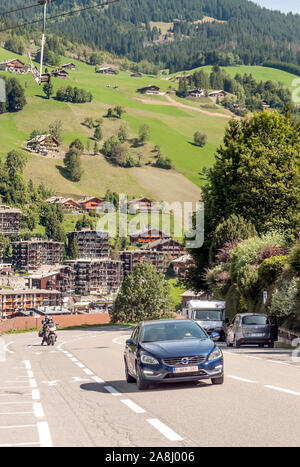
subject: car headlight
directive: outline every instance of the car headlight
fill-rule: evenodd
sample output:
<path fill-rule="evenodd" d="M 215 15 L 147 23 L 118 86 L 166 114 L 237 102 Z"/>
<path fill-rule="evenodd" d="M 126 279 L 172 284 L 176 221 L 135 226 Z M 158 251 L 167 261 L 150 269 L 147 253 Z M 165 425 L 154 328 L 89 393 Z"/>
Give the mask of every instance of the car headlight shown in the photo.
<path fill-rule="evenodd" d="M 141 362 L 143 363 L 157 365 L 155 364 L 159 364 L 159 361 L 155 358 L 151 356 L 146 354 L 142 354 L 141 357 Z"/>
<path fill-rule="evenodd" d="M 222 357 L 222 353 L 220 349 L 219 348 L 215 348 L 215 350 L 213 350 L 210 354 L 208 358 L 209 361 Z"/>

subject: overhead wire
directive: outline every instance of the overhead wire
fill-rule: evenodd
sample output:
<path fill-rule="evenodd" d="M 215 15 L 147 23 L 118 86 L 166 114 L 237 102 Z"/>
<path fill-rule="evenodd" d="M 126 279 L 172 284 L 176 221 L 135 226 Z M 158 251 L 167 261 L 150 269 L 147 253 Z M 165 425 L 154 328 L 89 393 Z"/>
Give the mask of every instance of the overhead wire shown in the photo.
<path fill-rule="evenodd" d="M 39 3 L 28 5 L 12 10 L 4 12 L 0 12 L 0 16 L 2 16 L 17 12 L 32 8 L 39 6 L 40 6 L 44 3 L 40 3 L 39 1 Z M 52 3 L 56 1 L 58 0 L 50 0 L 52 1 L 48 3 Z"/>
<path fill-rule="evenodd" d="M 74 14 L 91 9 L 99 7 L 104 7 L 111 4 L 117 3 L 121 0 L 111 0 L 104 3 L 97 4 L 92 6 L 86 7 L 79 9 L 73 10 L 69 12 L 63 13 L 48 17 L 47 21 Z M 44 22 L 43 21 L 42 17 L 41 19 L 28 22 L 18 25 L 16 25 L 0 30 L 0 34 L 2 32 L 19 28 L 24 27 L 42 22 Z"/>

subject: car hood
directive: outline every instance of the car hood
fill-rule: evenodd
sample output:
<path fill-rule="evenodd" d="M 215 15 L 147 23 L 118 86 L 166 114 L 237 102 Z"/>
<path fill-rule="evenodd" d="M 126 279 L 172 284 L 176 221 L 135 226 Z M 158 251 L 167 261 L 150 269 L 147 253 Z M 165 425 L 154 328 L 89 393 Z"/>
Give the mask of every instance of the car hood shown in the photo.
<path fill-rule="evenodd" d="M 164 341 L 152 343 L 142 343 L 141 346 L 142 349 L 156 356 L 161 358 L 181 356 L 188 356 L 197 355 L 205 353 L 209 353 L 215 346 L 214 342 L 209 339 L 194 339 L 191 341 L 184 341 L 180 340 L 176 341 Z"/>

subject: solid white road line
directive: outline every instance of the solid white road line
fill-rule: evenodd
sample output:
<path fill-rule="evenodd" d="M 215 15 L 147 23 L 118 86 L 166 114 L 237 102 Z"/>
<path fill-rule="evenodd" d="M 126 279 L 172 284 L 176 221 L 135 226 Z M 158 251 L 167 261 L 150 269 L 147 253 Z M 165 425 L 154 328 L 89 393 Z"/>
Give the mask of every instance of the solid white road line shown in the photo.
<path fill-rule="evenodd" d="M 264 387 L 275 390 L 283 392 L 294 395 L 300 396 L 300 392 L 298 392 L 294 391 L 279 387 L 270 385 L 264 385 Z"/>
<path fill-rule="evenodd" d="M 146 411 L 142 408 L 136 404 L 132 401 L 128 399 L 124 399 L 120 401 L 123 403 L 136 413 L 146 413 Z"/>
<path fill-rule="evenodd" d="M 49 429 L 48 423 L 43 421 L 44 422 L 37 422 L 37 427 L 39 435 L 40 442 L 40 446 L 43 447 L 53 447 L 52 441 Z"/>
<path fill-rule="evenodd" d="M 159 420 L 157 419 L 147 419 L 148 424 L 149 423 L 159 431 L 168 439 L 171 441 L 179 441 L 183 440 L 183 438 Z"/>
<path fill-rule="evenodd" d="M 227 375 L 228 378 L 230 378 L 240 381 L 250 383 L 256 383 L 256 381 L 251 380 L 235 376 L 231 375 Z"/>

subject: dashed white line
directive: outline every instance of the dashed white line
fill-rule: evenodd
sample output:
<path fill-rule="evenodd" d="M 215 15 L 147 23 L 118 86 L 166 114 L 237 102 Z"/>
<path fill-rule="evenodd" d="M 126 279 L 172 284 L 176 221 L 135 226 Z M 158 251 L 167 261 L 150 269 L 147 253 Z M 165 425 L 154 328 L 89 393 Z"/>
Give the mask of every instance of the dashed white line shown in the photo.
<path fill-rule="evenodd" d="M 35 400 L 39 400 L 40 398 L 40 393 L 38 389 L 33 389 L 32 392 L 32 399 Z"/>
<path fill-rule="evenodd" d="M 182 441 L 183 439 L 181 436 L 168 427 L 158 419 L 147 419 L 148 424 L 149 423 L 159 431 L 168 439 L 171 441 Z"/>
<path fill-rule="evenodd" d="M 227 375 L 228 378 L 230 378 L 240 381 L 250 383 L 255 383 L 257 382 L 249 379 L 248 379 L 235 376 L 231 375 Z"/>
<path fill-rule="evenodd" d="M 48 424 L 47 422 L 37 422 L 37 427 L 39 435 L 40 442 L 40 446 L 43 447 L 51 447 L 53 446 L 51 437 Z"/>
<path fill-rule="evenodd" d="M 121 396 L 122 394 L 113 387 L 111 386 L 104 386 L 105 389 L 114 396 Z"/>
<path fill-rule="evenodd" d="M 33 404 L 33 410 L 34 414 L 37 418 L 44 417 L 45 415 L 44 411 L 42 407 L 41 403 L 35 402 Z"/>
<path fill-rule="evenodd" d="M 105 383 L 105 381 L 103 380 L 98 376 L 95 375 L 91 377 L 95 382 L 100 383 Z"/>
<path fill-rule="evenodd" d="M 290 394 L 300 396 L 300 392 L 298 392 L 283 388 L 271 385 L 264 385 L 265 388 L 267 388 L 279 391 Z"/>
<path fill-rule="evenodd" d="M 124 399 L 120 401 L 123 403 L 136 413 L 146 413 L 146 411 L 142 408 L 136 404 L 132 401 L 128 399 Z"/>
<path fill-rule="evenodd" d="M 93 373 L 90 369 L 86 368 L 84 368 L 83 371 L 88 375 L 93 375 Z"/>

